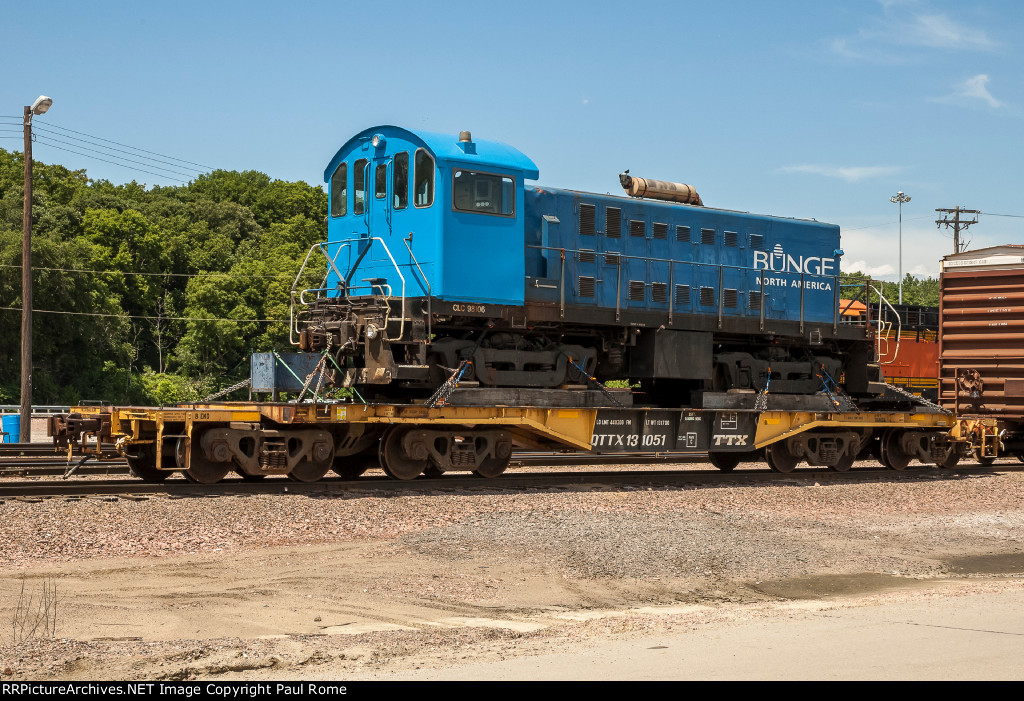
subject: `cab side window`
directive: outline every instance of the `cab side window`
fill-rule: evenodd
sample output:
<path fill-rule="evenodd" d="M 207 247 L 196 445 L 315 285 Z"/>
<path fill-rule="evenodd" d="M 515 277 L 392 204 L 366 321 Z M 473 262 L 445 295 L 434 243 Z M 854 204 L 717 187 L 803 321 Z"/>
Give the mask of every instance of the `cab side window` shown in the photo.
<path fill-rule="evenodd" d="M 363 214 L 365 210 L 365 198 L 366 194 L 365 185 L 365 178 L 368 160 L 364 159 L 360 159 L 355 162 L 353 171 L 354 183 L 354 205 L 353 210 L 354 214 Z"/>
<path fill-rule="evenodd" d="M 432 205 L 434 198 L 434 159 L 423 149 L 417 149 L 415 158 L 414 203 L 416 207 L 428 207 Z"/>
<path fill-rule="evenodd" d="M 345 216 L 347 212 L 347 163 L 341 162 L 331 176 L 330 187 L 330 213 L 332 217 L 338 217 Z"/>
<path fill-rule="evenodd" d="M 392 185 L 393 195 L 393 205 L 394 209 L 405 209 L 408 204 L 409 168 L 409 156 L 408 152 L 402 152 L 395 155 L 393 163 L 393 181 Z"/>

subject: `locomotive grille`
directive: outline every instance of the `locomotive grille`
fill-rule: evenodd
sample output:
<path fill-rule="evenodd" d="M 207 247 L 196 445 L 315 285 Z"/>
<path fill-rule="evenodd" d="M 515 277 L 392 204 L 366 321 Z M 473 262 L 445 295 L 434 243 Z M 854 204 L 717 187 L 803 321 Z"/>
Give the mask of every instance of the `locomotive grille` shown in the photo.
<path fill-rule="evenodd" d="M 580 249 L 578 254 L 578 258 L 579 262 L 584 263 L 591 263 L 595 262 L 595 251 L 588 249 Z"/>
<path fill-rule="evenodd" d="M 724 289 L 723 294 L 724 299 L 723 303 L 725 308 L 737 308 L 738 292 L 734 289 Z"/>
<path fill-rule="evenodd" d="M 724 235 L 725 247 L 738 247 L 738 233 L 731 231 L 725 231 Z"/>
<path fill-rule="evenodd" d="M 643 281 L 629 281 L 629 299 L 632 301 L 645 301 L 645 295 L 646 283 Z"/>
<path fill-rule="evenodd" d="M 605 264 L 610 265 L 618 265 L 620 261 L 619 255 L 615 253 L 606 253 L 604 256 L 604 260 Z"/>
<path fill-rule="evenodd" d="M 701 229 L 701 243 L 705 245 L 714 245 L 715 241 L 715 231 L 712 229 Z"/>
<path fill-rule="evenodd" d="M 690 285 L 681 285 L 677 284 L 675 287 L 675 304 L 678 306 L 690 306 Z"/>
<path fill-rule="evenodd" d="M 635 237 L 646 237 L 646 223 L 641 220 L 630 220 L 629 230 L 630 228 L 630 236 Z"/>
<path fill-rule="evenodd" d="M 750 310 L 757 311 L 761 310 L 762 300 L 762 293 L 758 291 L 752 291 L 748 293 L 749 306 Z"/>
<path fill-rule="evenodd" d="M 660 239 L 664 240 L 667 239 L 668 225 L 663 223 L 653 223 L 653 239 Z"/>
<path fill-rule="evenodd" d="M 612 238 L 621 238 L 621 212 L 620 208 L 612 207 L 606 207 L 606 236 Z"/>
<path fill-rule="evenodd" d="M 596 209 L 595 205 L 589 204 L 580 204 L 579 215 L 579 235 L 595 235 L 596 229 Z"/>
<path fill-rule="evenodd" d="M 763 235 L 759 234 L 751 234 L 750 239 L 751 250 L 764 251 Z"/>
<path fill-rule="evenodd" d="M 688 226 L 680 226 L 676 225 L 676 242 L 690 242 L 691 238 L 690 227 Z"/>
<path fill-rule="evenodd" d="M 715 306 L 715 288 L 711 287 L 701 287 L 699 294 L 700 304 L 704 306 Z"/>
<path fill-rule="evenodd" d="M 663 303 L 667 302 L 667 284 L 665 283 L 656 282 L 652 284 L 652 300 L 655 302 Z"/>
<path fill-rule="evenodd" d="M 595 291 L 595 278 L 590 276 L 579 276 L 578 281 L 578 296 L 591 298 L 594 297 Z"/>

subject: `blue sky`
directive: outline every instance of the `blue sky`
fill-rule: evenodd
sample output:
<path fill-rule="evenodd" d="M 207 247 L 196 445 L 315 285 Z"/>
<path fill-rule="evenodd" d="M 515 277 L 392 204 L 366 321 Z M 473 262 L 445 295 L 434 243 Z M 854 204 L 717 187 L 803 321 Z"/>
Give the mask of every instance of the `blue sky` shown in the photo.
<path fill-rule="evenodd" d="M 41 92 L 55 99 L 51 111 L 37 119 L 36 159 L 88 170 L 91 177 L 159 184 L 181 183 L 204 166 L 264 172 L 276 178 L 322 183 L 322 169 L 345 138 L 366 127 L 386 123 L 454 134 L 461 130 L 514 145 L 538 163 L 541 184 L 599 192 L 618 192 L 617 173 L 628 167 L 636 175 L 693 184 L 708 206 L 829 221 L 843 227 L 844 264 L 891 280 L 897 271 L 897 206 L 888 199 L 901 189 L 913 198 L 903 206 L 903 271 L 936 276 L 941 256 L 952 252 L 951 236 L 935 225 L 936 208 L 959 205 L 984 212 L 967 234 L 972 248 L 1024 241 L 1024 199 L 1019 195 L 1024 157 L 1024 48 L 1024 4 L 1018 0 L 963 2 L 915 0 L 593 3 L 302 2 L 209 2 L 4 3 L 0 115 L 15 116 Z M 113 165 L 86 151 L 85 133 L 192 163 Z M 0 118 L 1 148 L 21 150 L 18 122 Z"/>

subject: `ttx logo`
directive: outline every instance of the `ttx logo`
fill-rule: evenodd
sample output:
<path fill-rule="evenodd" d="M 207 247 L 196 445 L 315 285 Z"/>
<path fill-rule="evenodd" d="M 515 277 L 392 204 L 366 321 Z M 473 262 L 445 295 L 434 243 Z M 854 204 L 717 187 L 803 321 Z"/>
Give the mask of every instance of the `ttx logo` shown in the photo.
<path fill-rule="evenodd" d="M 747 441 L 749 434 L 738 435 L 736 434 L 713 434 L 714 445 L 719 446 L 723 445 L 730 446 L 744 446 L 748 445 Z"/>

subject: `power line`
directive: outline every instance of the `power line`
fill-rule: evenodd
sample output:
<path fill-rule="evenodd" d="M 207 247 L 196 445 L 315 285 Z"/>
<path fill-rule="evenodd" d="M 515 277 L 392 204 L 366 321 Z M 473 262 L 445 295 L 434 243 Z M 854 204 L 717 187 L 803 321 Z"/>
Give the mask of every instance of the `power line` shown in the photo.
<path fill-rule="evenodd" d="M 855 231 L 886 226 L 891 226 L 893 222 L 889 221 L 878 224 L 852 228 L 846 227 L 842 229 L 845 232 Z M 908 218 L 908 221 L 920 220 L 921 219 L 930 218 L 930 215 L 925 215 L 911 218 Z"/>
<path fill-rule="evenodd" d="M 36 140 L 41 143 L 49 145 L 53 145 L 51 140 L 63 144 L 94 153 L 141 165 L 188 178 L 194 177 L 193 175 L 184 172 L 172 170 L 144 162 L 118 156 L 88 148 L 88 147 L 47 136 Z"/>
<path fill-rule="evenodd" d="M 137 157 L 149 161 L 187 170 L 193 170 L 197 172 L 203 172 L 202 170 L 194 168 L 190 168 L 168 161 L 153 158 L 128 151 L 117 149 L 87 140 L 63 134 L 46 128 L 41 126 L 35 126 L 34 131 L 47 132 L 69 139 L 74 142 L 96 146 L 107 151 L 111 151 Z M 54 136 L 47 137 L 69 145 L 78 145 L 75 143 L 71 143 L 59 140 Z M 83 145 L 78 147 L 85 148 Z"/>
<path fill-rule="evenodd" d="M 188 164 L 198 166 L 203 169 L 210 170 L 216 169 L 213 166 L 206 165 L 176 158 L 168 155 L 150 151 L 100 137 L 64 127 L 47 120 L 47 126 L 99 140 L 151 154 Z"/>
<path fill-rule="evenodd" d="M 92 313 L 37 309 L 33 309 L 33 313 L 44 313 L 66 315 L 102 317 L 127 318 L 163 321 L 225 321 L 237 323 L 288 323 L 291 319 L 246 319 L 179 317 L 135 315 L 123 314 Z M 0 307 L 0 310 L 22 311 L 22 307 Z"/>
<path fill-rule="evenodd" d="M 43 141 L 43 143 L 51 148 L 71 153 L 103 162 L 119 166 L 131 170 L 144 173 L 174 182 L 181 183 L 182 181 L 177 181 L 165 175 L 130 166 L 124 164 L 85 154 L 66 148 L 54 145 Z"/>
<path fill-rule="evenodd" d="M 1024 215 L 1008 214 L 1000 214 L 985 212 L 981 212 L 982 215 L 989 216 L 1007 217 L 1016 218 L 1024 218 Z"/>
<path fill-rule="evenodd" d="M 183 277 L 187 278 L 200 277 L 225 277 L 277 279 L 282 276 L 291 276 L 295 273 L 285 272 L 274 274 L 247 274 L 243 275 L 227 272 L 204 272 L 191 274 L 187 273 L 171 273 L 133 272 L 112 270 L 112 271 L 42 267 L 33 266 L 31 270 L 57 272 L 105 275 L 141 276 L 160 277 Z M 21 265 L 7 264 L 0 264 L 0 268 L 12 268 L 21 269 Z"/>

